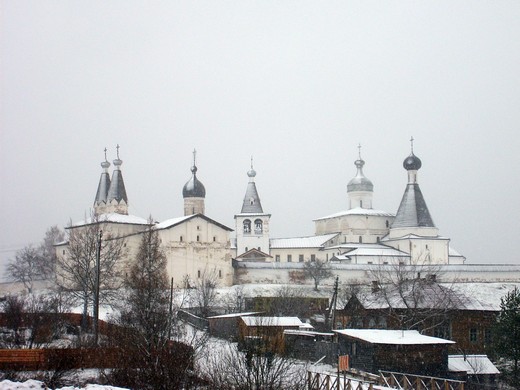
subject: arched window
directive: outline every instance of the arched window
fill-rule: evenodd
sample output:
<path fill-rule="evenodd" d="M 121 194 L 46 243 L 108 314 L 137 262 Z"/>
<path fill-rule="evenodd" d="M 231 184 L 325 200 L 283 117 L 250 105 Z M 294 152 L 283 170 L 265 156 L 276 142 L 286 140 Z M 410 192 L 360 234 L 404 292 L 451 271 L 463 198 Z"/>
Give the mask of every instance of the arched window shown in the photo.
<path fill-rule="evenodd" d="M 254 223 L 255 223 L 255 234 L 262 234 L 263 230 L 263 223 L 261 219 L 256 219 Z"/>
<path fill-rule="evenodd" d="M 251 221 L 249 219 L 245 219 L 243 223 L 243 233 L 246 234 L 250 234 L 251 232 Z"/>

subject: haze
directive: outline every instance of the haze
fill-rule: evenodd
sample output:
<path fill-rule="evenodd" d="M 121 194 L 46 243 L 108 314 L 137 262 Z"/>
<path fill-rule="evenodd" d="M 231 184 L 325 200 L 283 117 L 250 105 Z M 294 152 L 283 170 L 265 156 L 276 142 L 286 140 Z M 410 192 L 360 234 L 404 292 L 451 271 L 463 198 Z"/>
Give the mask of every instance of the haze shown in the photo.
<path fill-rule="evenodd" d="M 107 146 L 109 162 L 115 158 L 118 143 L 131 214 L 163 220 L 183 215 L 182 185 L 191 177 L 192 149 L 197 149 L 198 177 L 206 187 L 206 215 L 234 229 L 234 215 L 240 211 L 252 155 L 257 173 L 256 180 L 264 211 L 271 213 L 271 237 L 288 237 L 314 234 L 313 219 L 347 209 L 346 183 L 354 176 L 359 143 L 367 177 L 374 183 L 374 208 L 396 213 L 408 177 L 401 163 L 410 152 L 410 136 L 415 137 L 414 152 L 424 162 L 418 180 L 436 226 L 471 263 L 520 263 L 515 250 L 520 218 L 520 135 L 520 1 L 455 1 L 257 1 L 12 1 L 1 1 L 0 202 L 0 253 L 3 263 L 25 245 L 39 243 L 48 227 L 83 219 L 92 206 L 104 158 L 103 149 Z"/>

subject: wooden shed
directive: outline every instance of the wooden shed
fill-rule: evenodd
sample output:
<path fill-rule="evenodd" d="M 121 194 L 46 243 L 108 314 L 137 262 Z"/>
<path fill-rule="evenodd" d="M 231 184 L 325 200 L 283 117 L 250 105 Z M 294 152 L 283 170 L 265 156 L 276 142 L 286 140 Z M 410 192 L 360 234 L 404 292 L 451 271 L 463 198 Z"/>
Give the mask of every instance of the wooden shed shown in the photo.
<path fill-rule="evenodd" d="M 368 329 L 346 329 L 333 331 L 338 335 L 339 351 L 341 355 L 349 355 L 350 367 L 375 374 L 380 370 L 402 372 L 419 375 L 436 376 L 446 376 L 448 372 L 448 346 L 455 343 L 452 341 L 423 335 L 414 330 L 390 330 Z"/>

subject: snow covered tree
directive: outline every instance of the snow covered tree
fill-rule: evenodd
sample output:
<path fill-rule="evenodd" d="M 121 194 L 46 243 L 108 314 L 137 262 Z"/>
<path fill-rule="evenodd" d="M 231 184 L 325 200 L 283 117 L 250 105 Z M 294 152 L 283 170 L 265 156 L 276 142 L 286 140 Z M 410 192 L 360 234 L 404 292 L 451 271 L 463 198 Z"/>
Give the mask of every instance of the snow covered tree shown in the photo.
<path fill-rule="evenodd" d="M 66 255 L 57 258 L 56 265 L 56 282 L 60 288 L 71 293 L 83 306 L 83 313 L 82 327 L 86 330 L 88 310 L 93 303 L 97 286 L 96 277 L 97 271 L 96 262 L 98 250 L 100 250 L 100 265 L 99 276 L 100 302 L 110 303 L 116 295 L 116 290 L 122 286 L 123 281 L 122 274 L 123 266 L 122 262 L 126 253 L 125 242 L 123 238 L 115 237 L 110 233 L 102 232 L 102 227 L 97 217 L 93 216 L 91 222 L 84 226 L 71 228 L 69 234 Z"/>
<path fill-rule="evenodd" d="M 333 276 L 329 263 L 320 259 L 316 259 L 315 261 L 306 261 L 304 264 L 304 273 L 306 277 L 312 279 L 314 282 L 314 286 L 315 291 L 318 291 L 318 287 L 322 280 L 329 278 Z"/>
<path fill-rule="evenodd" d="M 508 371 L 511 377 L 511 381 L 514 386 L 520 385 L 519 365 L 520 357 L 520 290 L 516 287 L 503 297 L 502 296 L 500 305 L 501 309 L 493 332 L 495 351 L 497 356 L 503 358 L 512 364 Z"/>

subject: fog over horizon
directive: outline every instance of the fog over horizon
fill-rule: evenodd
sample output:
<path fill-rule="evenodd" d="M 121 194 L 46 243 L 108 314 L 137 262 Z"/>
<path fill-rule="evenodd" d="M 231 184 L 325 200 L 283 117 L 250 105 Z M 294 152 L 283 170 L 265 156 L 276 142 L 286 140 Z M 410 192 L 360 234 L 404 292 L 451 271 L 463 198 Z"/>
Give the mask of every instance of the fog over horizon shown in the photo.
<path fill-rule="evenodd" d="M 197 149 L 197 176 L 206 188 L 206 216 L 234 229 L 234 215 L 240 212 L 253 155 L 257 186 L 264 211 L 271 214 L 271 238 L 314 235 L 314 219 L 348 209 L 347 184 L 355 175 L 359 143 L 365 164 L 364 173 L 374 184 L 373 208 L 396 213 L 408 179 L 401 162 L 410 154 L 410 137 L 414 137 L 414 152 L 423 162 L 417 178 L 431 215 L 442 236 L 451 238 L 451 246 L 467 258 L 467 264 L 520 264 L 514 245 L 520 230 L 520 3 L 511 1 L 387 1 L 264 1 L 260 2 L 180 1 L 0 1 L 0 276 L 6 261 L 27 244 L 38 245 L 48 227 L 81 220 L 91 212 L 106 148 L 108 161 L 114 160 L 118 143 L 130 214 L 161 221 L 183 215 L 182 186 L 191 178 L 192 152 Z"/>

